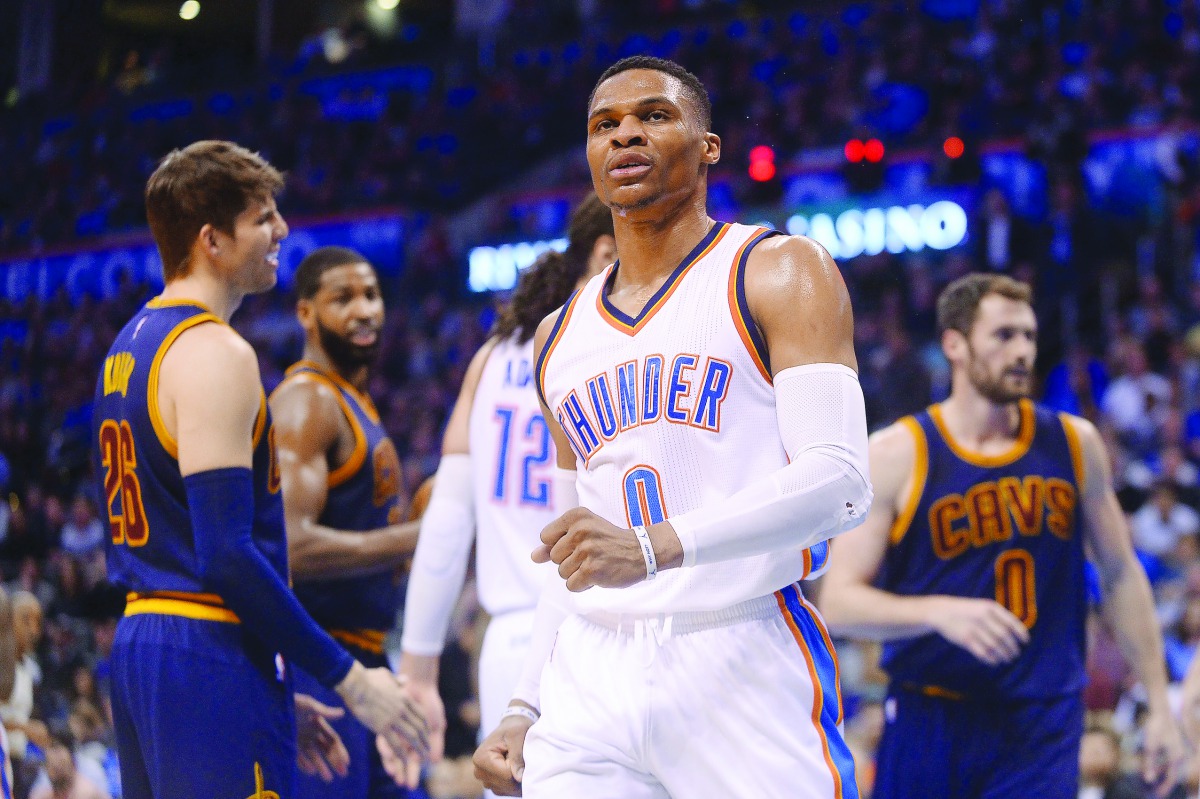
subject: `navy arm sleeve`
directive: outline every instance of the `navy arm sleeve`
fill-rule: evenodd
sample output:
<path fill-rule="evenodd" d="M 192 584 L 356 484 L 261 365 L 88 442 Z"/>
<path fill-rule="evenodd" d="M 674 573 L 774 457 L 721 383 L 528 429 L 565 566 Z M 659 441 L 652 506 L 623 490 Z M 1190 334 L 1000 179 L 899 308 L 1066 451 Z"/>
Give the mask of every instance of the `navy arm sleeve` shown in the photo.
<path fill-rule="evenodd" d="M 221 597 L 248 630 L 327 687 L 334 687 L 346 676 L 354 662 L 353 657 L 321 628 L 306 612 L 287 585 L 255 545 L 252 536 L 254 499 L 252 471 L 248 468 L 232 467 L 199 472 L 184 478 L 201 578 L 206 586 Z"/>

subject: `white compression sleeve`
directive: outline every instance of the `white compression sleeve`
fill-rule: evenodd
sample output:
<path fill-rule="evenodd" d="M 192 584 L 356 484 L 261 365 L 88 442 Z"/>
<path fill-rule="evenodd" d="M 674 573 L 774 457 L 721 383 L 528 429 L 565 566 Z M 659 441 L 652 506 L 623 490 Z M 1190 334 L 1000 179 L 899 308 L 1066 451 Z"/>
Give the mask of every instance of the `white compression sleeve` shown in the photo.
<path fill-rule="evenodd" d="M 845 365 L 822 363 L 786 368 L 773 378 L 779 434 L 789 459 L 788 465 L 720 502 L 708 505 L 668 519 L 684 547 L 684 567 L 817 544 L 864 522 L 872 498 L 867 461 L 867 429 L 863 394 L 856 373 Z"/>
<path fill-rule="evenodd" d="M 419 536 L 407 588 L 402 639 L 402 651 L 415 655 L 436 656 L 442 652 L 450 619 L 462 589 L 475 532 L 475 527 L 470 456 L 465 454 L 448 454 L 441 458 L 428 506 L 421 521 Z"/>
<path fill-rule="evenodd" d="M 551 651 L 559 627 L 570 611 L 570 596 L 563 581 L 556 573 L 548 578 L 540 596 L 536 607 L 529 651 L 520 679 L 515 687 L 512 698 L 526 703 L 535 708 L 539 708 L 540 683 L 542 671 Z M 576 484 L 576 470 L 556 468 L 554 474 L 554 507 L 560 514 L 579 505 Z"/>

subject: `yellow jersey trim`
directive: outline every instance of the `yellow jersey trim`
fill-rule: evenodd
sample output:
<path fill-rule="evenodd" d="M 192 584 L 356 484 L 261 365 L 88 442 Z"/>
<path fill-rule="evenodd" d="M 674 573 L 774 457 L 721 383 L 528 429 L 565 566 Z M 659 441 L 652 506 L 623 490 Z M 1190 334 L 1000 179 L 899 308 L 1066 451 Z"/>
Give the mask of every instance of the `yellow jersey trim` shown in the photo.
<path fill-rule="evenodd" d="M 171 436 L 162 419 L 158 405 L 159 374 L 163 358 L 178 337 L 187 330 L 198 325 L 211 322 L 219 324 L 225 324 L 220 318 L 208 311 L 184 320 L 171 330 L 160 345 L 151 363 L 148 380 L 146 401 L 149 419 L 160 443 L 166 452 L 174 459 L 178 458 L 177 441 Z M 193 302 L 184 302 L 166 301 L 176 305 L 198 305 Z M 164 307 L 160 305 L 152 306 L 149 302 L 147 307 Z"/>
<path fill-rule="evenodd" d="M 157 296 L 146 302 L 146 307 L 151 308 L 159 308 L 189 306 L 197 307 L 208 313 L 212 313 L 211 309 L 201 302 L 193 299 L 181 298 L 165 298 L 161 296 Z"/>
<path fill-rule="evenodd" d="M 929 467 L 928 444 L 924 430 L 913 416 L 906 416 L 898 422 L 909 430 L 914 440 L 915 454 L 910 488 L 902 510 L 892 524 L 889 535 L 889 541 L 892 546 L 898 545 L 904 538 L 914 518 L 925 488 Z"/>
<path fill-rule="evenodd" d="M 1086 471 L 1081 442 L 1077 431 L 1071 420 L 1071 415 L 1065 412 L 1060 412 L 1059 415 L 1067 441 L 1076 481 L 1080 495 L 1084 493 L 1086 486 Z"/>
<path fill-rule="evenodd" d="M 340 388 L 343 383 L 356 397 L 358 393 L 347 383 L 310 360 L 301 360 L 289 368 L 285 380 L 304 374 L 316 380 L 326 382 L 333 390 L 334 396 L 350 426 L 354 437 L 354 449 L 346 462 L 331 470 L 327 478 L 327 488 L 335 488 L 345 483 L 355 475 L 365 462 L 367 454 L 367 439 L 362 427 Z M 373 404 L 367 414 L 370 419 L 374 410 Z M 300 368 L 308 371 L 299 372 Z M 377 421 L 377 415 L 372 417 Z"/>
<path fill-rule="evenodd" d="M 383 654 L 386 632 L 367 629 L 357 629 L 353 630 L 341 629 L 329 629 L 327 631 L 331 637 L 343 643 L 349 644 L 376 655 Z"/>
<path fill-rule="evenodd" d="M 1009 465 L 1025 455 L 1034 439 L 1036 420 L 1032 404 L 1027 398 L 1019 401 L 1019 430 L 1017 438 L 1012 447 L 1007 451 L 998 455 L 985 455 L 966 448 L 954 439 L 944 421 L 940 404 L 930 406 L 929 412 L 938 431 L 952 452 L 963 461 L 980 467 L 991 468 Z"/>
<path fill-rule="evenodd" d="M 127 602 L 125 612 L 126 617 L 145 614 L 169 615 L 201 620 L 228 623 L 240 623 L 238 616 L 232 611 L 222 607 L 179 599 L 157 598 L 138 598 Z"/>

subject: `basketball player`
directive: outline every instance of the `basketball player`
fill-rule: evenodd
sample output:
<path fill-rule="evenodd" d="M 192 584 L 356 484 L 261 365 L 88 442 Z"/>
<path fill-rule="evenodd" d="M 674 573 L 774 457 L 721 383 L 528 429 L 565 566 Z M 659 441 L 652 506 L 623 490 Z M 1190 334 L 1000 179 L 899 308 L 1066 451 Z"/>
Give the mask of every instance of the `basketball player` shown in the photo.
<path fill-rule="evenodd" d="M 303 358 L 291 367 L 269 401 L 275 427 L 290 562 L 296 596 L 315 621 L 366 666 L 387 668 L 383 639 L 394 624 L 400 597 L 395 571 L 414 552 L 418 524 L 402 523 L 401 470 L 397 454 L 366 391 L 370 367 L 378 352 L 384 306 L 377 275 L 361 253 L 342 247 L 321 247 L 303 258 L 295 273 L 296 313 L 306 337 Z M 297 797 L 386 797 L 406 794 L 383 770 L 371 732 L 358 720 L 345 715 L 333 724 L 350 753 L 350 774 L 332 785 L 314 777 L 298 778 Z M 297 688 L 331 706 L 343 706 L 339 696 L 301 670 L 296 675 Z"/>
<path fill-rule="evenodd" d="M 272 425 L 252 348 L 227 324 L 244 295 L 265 291 L 275 284 L 279 243 L 289 232 L 273 201 L 283 182 L 278 172 L 257 155 L 228 142 L 202 141 L 168 154 L 150 178 L 146 191 L 147 216 L 162 258 L 166 288 L 118 333 L 98 380 L 95 408 L 96 461 L 112 535 L 108 556 L 109 576 L 132 591 L 112 651 L 113 708 L 124 796 L 134 799 L 207 799 L 246 796 L 258 786 L 291 797 L 297 751 L 290 671 L 293 663 L 339 693 L 352 713 L 402 751 L 425 752 L 425 721 L 388 669 L 366 669 L 308 617 L 288 588 L 287 554 Z"/>
<path fill-rule="evenodd" d="M 534 607 L 551 567 L 533 563 L 529 557 L 541 530 L 557 516 L 550 492 L 555 453 L 533 383 L 533 336 L 539 322 L 615 258 L 612 215 L 593 193 L 572 213 L 566 252 L 546 252 L 522 276 L 509 306 L 502 312 L 492 336 L 471 361 L 443 439 L 443 453 L 410 575 L 403 628 L 401 674 L 408 677 L 410 688 L 437 703 L 438 664 L 452 612 L 463 585 L 472 543 L 476 543 L 479 602 L 490 617 L 478 663 L 482 730 L 493 730 L 514 690 L 528 651 Z"/>
<path fill-rule="evenodd" d="M 612 210 L 619 259 L 541 324 L 535 337 L 538 387 L 559 455 L 555 503 L 568 510 L 543 530 L 535 558 L 558 566 L 539 603 L 531 658 L 506 715 L 476 753 L 477 774 L 496 792 L 534 797 L 857 797 L 853 764 L 840 730 L 841 709 L 834 656 L 822 622 L 795 583 L 825 566 L 827 539 L 862 522 L 872 497 L 867 479 L 865 404 L 856 374 L 849 298 L 837 266 L 812 240 L 710 219 L 706 211 L 706 170 L 720 159 L 720 139 L 710 131 L 710 104 L 700 81 L 674 62 L 637 56 L 620 61 L 602 74 L 589 103 L 587 154 L 596 193 Z"/>
<path fill-rule="evenodd" d="M 939 297 L 937 314 L 944 352 L 953 369 L 950 398 L 875 434 L 870 445 L 871 478 L 877 494 L 866 523 L 837 542 L 821 592 L 821 608 L 835 631 L 885 640 L 884 665 L 891 678 L 874 796 L 885 799 L 922 795 L 978 799 L 1036 795 L 1048 799 L 1075 797 L 1084 713 L 1086 591 L 1084 573 L 1085 554 L 1094 561 L 1103 590 L 1104 608 L 1128 662 L 1147 690 L 1151 710 L 1146 723 L 1146 778 L 1165 791 L 1172 787 L 1182 745 L 1168 709 L 1162 643 L 1149 589 L 1111 485 L 1111 469 L 1098 430 L 1081 418 L 1050 411 L 1028 401 L 1037 346 L 1037 327 L 1028 286 L 1002 275 L 972 274 L 953 282 Z"/>

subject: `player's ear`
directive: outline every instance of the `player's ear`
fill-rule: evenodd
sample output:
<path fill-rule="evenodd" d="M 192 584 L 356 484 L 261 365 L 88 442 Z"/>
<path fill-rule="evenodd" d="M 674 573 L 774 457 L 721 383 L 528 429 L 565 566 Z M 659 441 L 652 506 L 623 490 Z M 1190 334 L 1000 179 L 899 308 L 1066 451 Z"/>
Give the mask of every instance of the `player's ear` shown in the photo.
<path fill-rule="evenodd" d="M 218 254 L 220 249 L 219 232 L 217 228 L 210 223 L 206 223 L 200 230 L 197 236 L 197 241 L 205 254 L 209 257 L 214 257 Z"/>
<path fill-rule="evenodd" d="M 316 313 L 314 304 L 312 300 L 302 298 L 297 301 L 296 310 L 297 318 L 303 329 L 307 331 L 315 328 Z"/>
<path fill-rule="evenodd" d="M 719 162 L 721 153 L 721 139 L 717 134 L 710 132 L 705 132 L 703 139 L 703 162 L 711 167 Z"/>
<path fill-rule="evenodd" d="M 942 346 L 943 352 L 948 361 L 952 363 L 965 357 L 968 345 L 966 336 L 961 332 L 955 329 L 946 329 L 942 335 Z"/>

